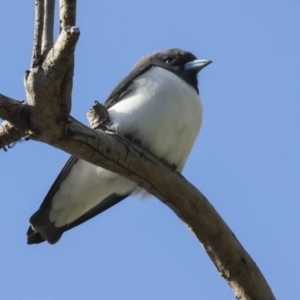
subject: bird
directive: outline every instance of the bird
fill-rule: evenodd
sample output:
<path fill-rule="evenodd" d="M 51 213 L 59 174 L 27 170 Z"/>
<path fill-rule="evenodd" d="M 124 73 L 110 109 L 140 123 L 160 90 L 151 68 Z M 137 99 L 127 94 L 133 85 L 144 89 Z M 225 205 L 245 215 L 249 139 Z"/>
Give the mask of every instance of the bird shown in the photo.
<path fill-rule="evenodd" d="M 116 87 L 105 101 L 104 106 L 108 113 L 110 122 L 109 127 L 117 134 L 123 137 L 130 136 L 139 142 L 140 146 L 168 165 L 174 166 L 174 171 L 181 173 L 201 127 L 203 110 L 199 94 L 197 74 L 213 61 L 205 59 L 198 60 L 191 52 L 176 48 L 154 52 L 141 58 L 134 66 L 128 74 Z M 59 241 L 64 232 L 69 230 L 92 218 L 118 203 L 134 193 L 139 193 L 143 189 L 136 183 L 120 175 L 87 162 L 74 156 L 71 156 L 46 195 L 40 207 L 30 218 L 30 224 L 27 234 L 27 244 L 37 244 L 46 241 L 50 244 L 54 244 Z"/>

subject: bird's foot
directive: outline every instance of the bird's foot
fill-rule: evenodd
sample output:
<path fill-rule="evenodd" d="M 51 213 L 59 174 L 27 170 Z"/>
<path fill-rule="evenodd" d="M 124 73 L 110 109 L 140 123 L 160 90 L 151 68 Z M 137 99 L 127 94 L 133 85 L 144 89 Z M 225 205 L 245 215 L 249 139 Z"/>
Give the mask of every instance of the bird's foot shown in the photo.
<path fill-rule="evenodd" d="M 129 141 L 138 146 L 141 147 L 141 141 L 137 139 L 135 139 L 133 135 L 129 133 L 127 134 L 125 134 L 125 136 Z"/>
<path fill-rule="evenodd" d="M 175 172 L 177 168 L 177 165 L 173 163 L 171 165 L 168 161 L 164 160 L 162 162 L 169 168 L 170 168 L 172 172 Z"/>

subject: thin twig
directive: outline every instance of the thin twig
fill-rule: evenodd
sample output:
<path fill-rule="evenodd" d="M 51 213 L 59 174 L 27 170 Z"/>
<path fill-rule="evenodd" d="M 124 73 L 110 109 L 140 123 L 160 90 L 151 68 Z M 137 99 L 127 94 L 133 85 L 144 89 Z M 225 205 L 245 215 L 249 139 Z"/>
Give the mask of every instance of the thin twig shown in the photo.
<path fill-rule="evenodd" d="M 60 22 L 61 28 L 65 28 L 67 26 L 75 26 L 76 24 L 76 0 L 60 0 Z"/>
<path fill-rule="evenodd" d="M 54 14 L 55 0 L 44 0 L 44 24 L 43 29 L 42 48 L 42 52 L 43 56 L 45 56 L 53 44 L 53 36 L 54 18 Z"/>
<path fill-rule="evenodd" d="M 76 27 L 72 27 L 68 26 L 63 29 L 51 51 L 48 56 L 43 63 L 44 72 L 45 76 L 49 76 L 49 78 L 54 78 L 62 72 L 67 73 L 66 69 L 69 65 L 69 61 L 72 60 L 72 56 L 74 53 L 76 44 L 78 40 L 80 33 L 79 29 Z M 54 63 L 56 67 L 53 71 L 53 68 Z"/>
<path fill-rule="evenodd" d="M 42 39 L 43 35 L 44 15 L 44 0 L 35 0 L 35 19 L 34 38 L 33 51 L 32 55 L 31 64 L 31 68 L 32 68 L 38 64 L 41 58 L 42 52 Z"/>

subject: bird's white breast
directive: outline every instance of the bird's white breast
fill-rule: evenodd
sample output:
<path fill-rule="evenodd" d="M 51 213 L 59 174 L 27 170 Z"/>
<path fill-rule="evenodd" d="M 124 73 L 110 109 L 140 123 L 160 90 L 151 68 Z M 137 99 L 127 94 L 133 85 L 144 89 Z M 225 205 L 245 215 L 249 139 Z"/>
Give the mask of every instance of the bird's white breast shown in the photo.
<path fill-rule="evenodd" d="M 152 67 L 149 71 L 137 78 L 134 83 L 135 87 L 133 91 L 127 95 L 119 102 L 109 109 L 109 114 L 114 128 L 122 135 L 130 133 L 133 137 L 141 142 L 142 146 L 157 157 L 177 166 L 177 170 L 181 171 L 193 145 L 200 128 L 202 120 L 202 107 L 201 102 L 196 91 L 181 78 L 169 71 L 159 67 Z"/>

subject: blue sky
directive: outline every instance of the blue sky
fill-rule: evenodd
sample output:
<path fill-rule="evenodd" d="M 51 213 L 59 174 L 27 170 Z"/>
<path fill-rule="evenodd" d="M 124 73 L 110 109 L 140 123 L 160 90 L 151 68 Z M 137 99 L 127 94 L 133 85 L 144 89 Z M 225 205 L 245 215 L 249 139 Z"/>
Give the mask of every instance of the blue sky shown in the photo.
<path fill-rule="evenodd" d="M 300 228 L 300 157 L 299 129 L 300 125 L 300 66 L 299 13 L 300 5 L 298 1 L 195 1 L 113 1 L 78 1 L 78 14 L 77 23 L 81 32 L 76 54 L 72 115 L 86 124 L 86 113 L 95 100 L 103 102 L 109 93 L 140 57 L 155 50 L 178 47 L 190 50 L 199 58 L 212 59 L 213 63 L 200 73 L 200 92 L 204 107 L 204 121 L 202 129 L 184 170 L 183 175 L 203 192 L 222 216 L 261 269 L 278 299 L 296 299 L 298 295 L 299 276 Z M 147 200 L 132 197 L 83 225 L 65 234 L 58 244 L 51 246 L 46 243 L 28 247 L 25 236 L 29 217 L 37 209 L 67 158 L 67 154 L 43 144 L 34 142 L 22 142 L 8 152 L 0 151 L 0 176 L 1 198 L 0 204 L 1 282 L 0 299 L 42 300 L 83 299 L 234 299 L 233 293 L 218 273 L 200 244 L 173 212 L 153 197 Z M 16 99 L 25 99 L 23 76 L 30 63 L 34 18 L 34 5 L 24 1 L 2 1 L 0 12 L 1 27 L 0 32 L 0 93 Z"/>

